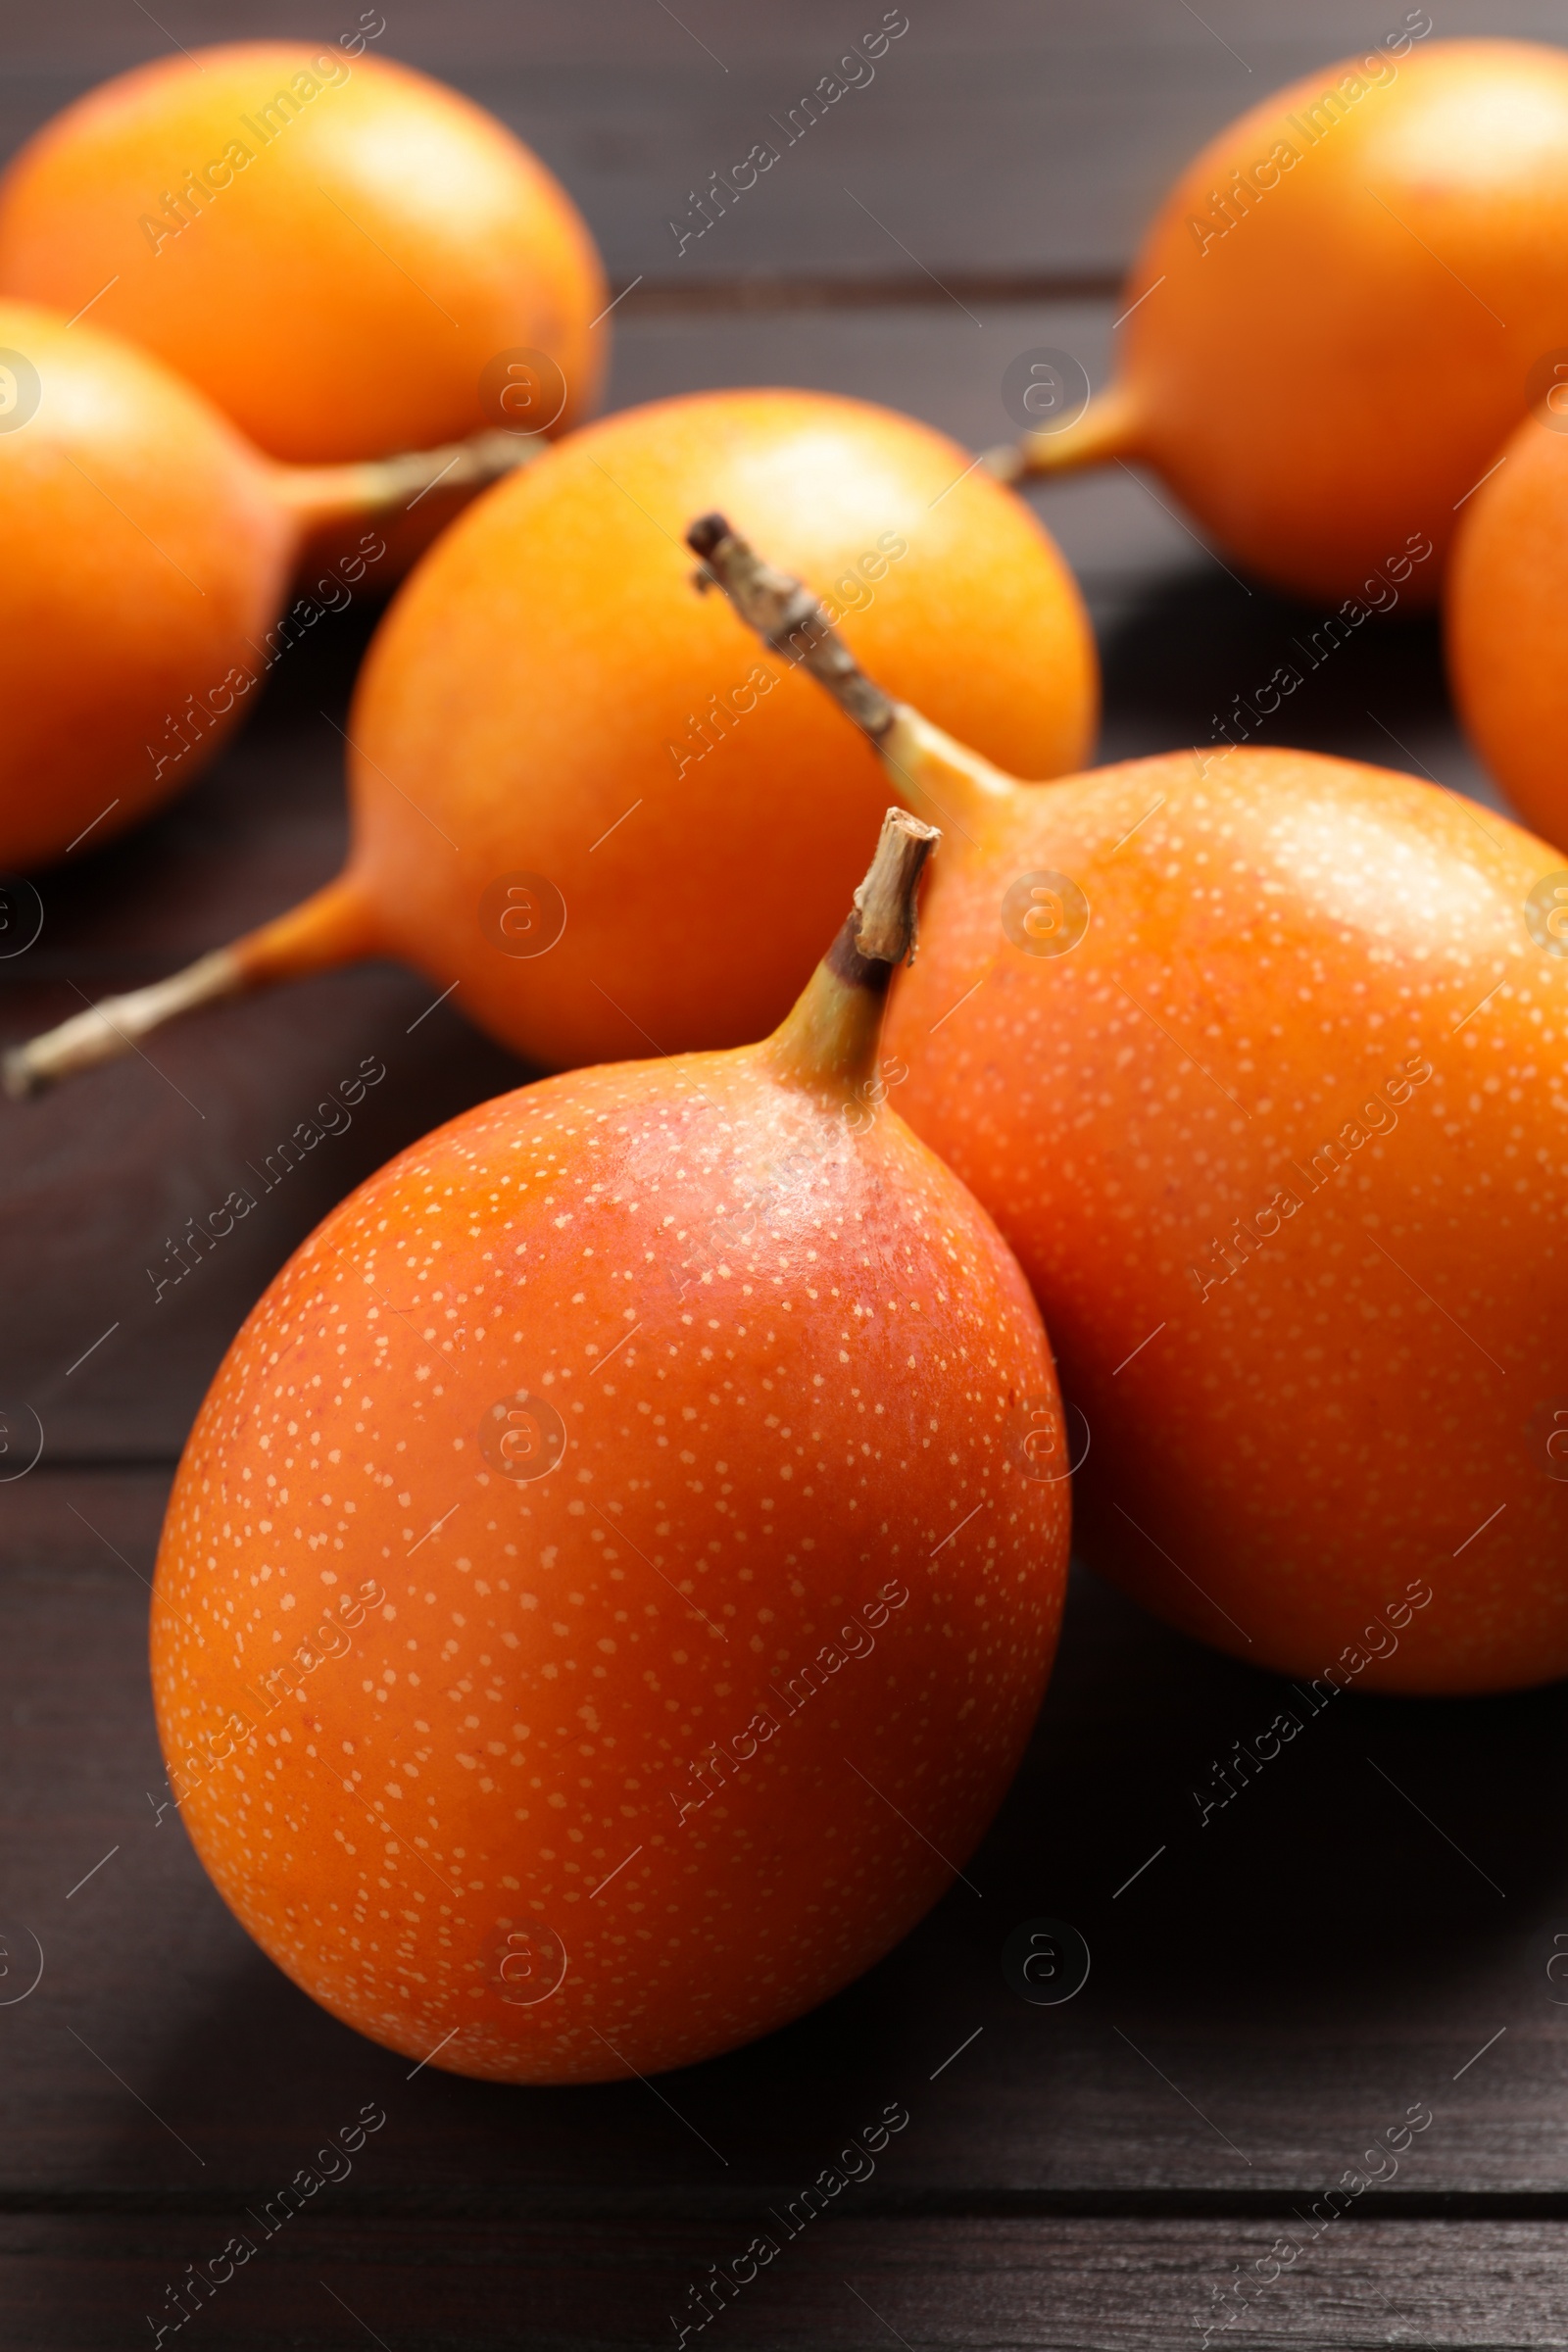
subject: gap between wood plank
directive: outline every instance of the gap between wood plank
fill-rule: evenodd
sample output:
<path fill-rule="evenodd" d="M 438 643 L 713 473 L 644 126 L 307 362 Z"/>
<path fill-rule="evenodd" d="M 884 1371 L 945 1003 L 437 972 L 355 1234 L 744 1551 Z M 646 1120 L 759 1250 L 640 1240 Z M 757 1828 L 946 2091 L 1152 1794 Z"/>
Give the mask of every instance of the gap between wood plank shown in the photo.
<path fill-rule="evenodd" d="M 1320 2184 L 1241 2191 L 1177 2189 L 1004 2189 L 861 2192 L 851 2214 L 829 2209 L 819 2218 L 861 2222 L 1087 2220 L 1251 2221 L 1297 2215 L 1301 2202 L 1323 2193 Z M 410 2184 L 381 2191 L 340 2191 L 330 2209 L 331 2218 L 704 2223 L 746 2216 L 791 2193 L 788 2187 L 760 2183 L 731 2190 L 650 2189 L 487 2191 L 481 2188 Z M 1367 2191 L 1337 2218 L 1343 2223 L 1388 2222 L 1568 2222 L 1568 2190 Z M 236 2213 L 260 2190 L 237 2186 L 194 2191 L 171 2188 L 0 2189 L 0 2216 L 141 2216 Z M 306 2208 L 301 2219 L 322 2218 Z"/>
<path fill-rule="evenodd" d="M 779 313 L 792 311 L 942 306 L 956 295 L 962 300 L 1018 305 L 1116 298 L 1124 282 L 1123 272 L 998 271 L 948 272 L 940 285 L 922 275 L 825 273 L 786 276 L 760 271 L 743 275 L 650 279 L 643 276 L 616 290 L 614 317 L 690 317 L 723 313 Z"/>
<path fill-rule="evenodd" d="M 126 1475 L 159 1474 L 172 1477 L 182 1456 L 177 1450 L 142 1453 L 84 1452 L 77 1454 L 63 1451 L 51 1454 L 38 1463 L 32 1476 L 41 1483 L 50 1477 L 71 1478 L 86 1475 Z"/>

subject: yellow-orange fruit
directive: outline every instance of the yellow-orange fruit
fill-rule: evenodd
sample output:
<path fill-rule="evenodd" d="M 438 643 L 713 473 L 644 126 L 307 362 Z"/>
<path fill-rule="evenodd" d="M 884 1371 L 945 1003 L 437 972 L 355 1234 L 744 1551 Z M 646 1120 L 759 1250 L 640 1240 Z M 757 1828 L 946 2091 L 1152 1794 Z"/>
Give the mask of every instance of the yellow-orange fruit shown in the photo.
<path fill-rule="evenodd" d="M 1373 50 L 1321 68 L 1260 103 L 1214 138 L 1180 176 L 1146 235 L 1128 282 L 1116 376 L 1108 392 L 1064 431 L 1032 434 L 1022 456 L 1025 468 L 1055 472 L 1114 455 L 1153 466 L 1230 555 L 1253 573 L 1300 596 L 1360 596 L 1417 533 L 1446 553 L 1459 509 L 1535 395 L 1540 368 L 1568 348 L 1568 284 L 1558 259 L 1568 239 L 1568 57 L 1550 45 L 1496 39 L 1425 40 L 1432 22 L 1419 9 Z M 1442 564 L 1428 565 L 1407 582 L 1406 598 L 1436 602 Z"/>
<path fill-rule="evenodd" d="M 0 870 L 34 867 L 83 842 L 94 848 L 186 787 L 255 701 L 272 664 L 324 614 L 389 570 L 388 523 L 435 478 L 474 484 L 515 465 L 539 445 L 498 431 L 457 446 L 345 466 L 283 466 L 257 451 L 208 400 L 143 350 L 27 304 L 0 299 L 0 523 L 7 559 L 0 570 L 0 694 L 8 714 L 0 745 Z M 316 573 L 281 616 L 289 570 L 318 523 L 346 533 L 326 576 Z"/>
<path fill-rule="evenodd" d="M 59 855 L 87 827 L 94 847 L 183 788 L 242 712 L 280 605 L 298 538 L 298 521 L 278 494 L 277 471 L 198 394 L 131 347 L 25 305 L 0 301 L 0 368 L 10 391 L 0 429 L 0 521 L 7 557 L 0 568 L 0 693 L 7 714 L 0 746 L 0 867 L 29 869 Z"/>
<path fill-rule="evenodd" d="M 1023 1278 L 984 1212 L 878 1097 L 875 1004 L 833 958 L 768 1045 L 557 1077 L 470 1111 L 403 1154 L 335 1209 L 269 1290 L 233 1345 L 190 1436 L 157 1567 L 152 1664 L 162 1740 L 188 1832 L 225 1900 L 283 1969 L 337 2016 L 401 2052 L 463 2074 L 536 2082 L 602 2079 L 691 2063 L 783 2024 L 870 1965 L 920 1916 L 968 1857 L 1015 1769 L 1051 1666 L 1065 1577 L 1068 1510 L 1060 1415 L 1049 1350 Z"/>
<path fill-rule="evenodd" d="M 364 459 L 462 439 L 480 429 L 523 421 L 564 427 L 592 407 L 608 351 L 606 326 L 590 327 L 608 298 L 594 246 L 570 200 L 540 162 L 486 112 L 425 75 L 364 51 L 341 43 L 242 42 L 163 58 L 112 79 L 66 109 L 28 141 L 0 183 L 0 291 L 74 314 L 90 303 L 94 321 L 145 346 L 206 393 L 264 451 L 300 464 Z M 511 378 L 555 416 L 497 414 L 508 360 L 528 349 L 546 354 L 560 374 Z"/>
<path fill-rule="evenodd" d="M 717 604 L 695 596 L 682 532 L 696 507 L 723 499 L 827 588 L 864 659 L 941 708 L 994 752 L 1051 774 L 1084 754 L 1096 719 L 1094 645 L 1072 577 L 1034 518 L 976 472 L 958 447 L 915 421 L 848 399 L 785 391 L 692 396 L 604 419 L 469 513 L 412 577 L 371 646 L 355 702 L 350 770 L 357 827 L 347 885 L 370 905 L 384 946 L 444 985 L 461 973 L 464 1010 L 536 1062 L 559 1067 L 636 1050 L 734 1044 L 781 1018 L 855 878 L 888 789 L 875 761 L 779 659 L 735 661 L 733 632 Z M 516 865 L 541 874 L 564 902 L 564 931 L 548 954 L 520 958 L 499 951 L 485 892 Z"/>
<path fill-rule="evenodd" d="M 1465 511 L 1447 577 L 1445 612 L 1448 675 L 1459 713 L 1480 756 L 1527 822 L 1545 839 L 1568 852 L 1568 357 L 1565 352 L 1561 373 L 1509 440 L 1491 477 Z"/>

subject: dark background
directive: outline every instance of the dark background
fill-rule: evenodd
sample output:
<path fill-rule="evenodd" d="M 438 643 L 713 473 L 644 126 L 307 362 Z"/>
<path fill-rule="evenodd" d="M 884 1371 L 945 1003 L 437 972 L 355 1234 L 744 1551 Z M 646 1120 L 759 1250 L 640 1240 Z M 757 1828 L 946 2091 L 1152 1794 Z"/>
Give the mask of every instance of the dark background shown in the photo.
<path fill-rule="evenodd" d="M 419 2074 L 318 2013 L 250 1944 L 208 1886 L 163 1795 L 144 1664 L 147 1590 L 166 1487 L 196 1404 L 245 1309 L 324 1208 L 399 1146 L 526 1072 L 471 1032 L 410 974 L 368 967 L 190 1020 L 72 1091 L 0 1111 L 0 1402 L 39 1416 L 43 1460 L 0 1492 L 0 2342 L 64 2351 L 152 2341 L 145 2316 L 369 2099 L 388 2117 L 354 2165 L 189 2324 L 208 2346 L 650 2347 L 675 2342 L 668 2315 L 892 2099 L 912 2118 L 881 2161 L 715 2321 L 710 2342 L 759 2346 L 1197 2347 L 1221 2291 L 1416 2105 L 1432 2114 L 1388 2184 L 1364 2194 L 1216 2340 L 1237 2346 L 1558 2345 L 1568 2217 L 1568 2021 L 1546 1964 L 1568 1931 L 1563 1693 L 1444 1705 L 1344 1697 L 1203 1830 L 1188 1790 L 1283 1703 L 1271 1679 L 1193 1647 L 1084 1578 L 1030 1761 L 963 1885 L 881 1969 L 767 2043 L 651 2086 L 526 2092 Z M 1142 221 L 1194 147 L 1278 82 L 1395 28 L 1403 7 L 1290 9 L 1274 0 L 907 3 L 910 31 L 720 226 L 677 262 L 665 220 L 880 18 L 881 7 L 710 0 L 388 0 L 380 52 L 432 71 L 492 107 L 565 178 L 622 288 L 611 406 L 700 385 L 779 382 L 849 391 L 916 413 L 977 449 L 1006 435 L 1001 377 L 1028 346 L 1065 347 L 1103 381 L 1120 278 Z M 8 1041 L 222 942 L 333 873 L 343 846 L 338 718 L 373 615 L 359 605 L 290 653 L 250 728 L 187 799 L 131 840 L 42 876 L 42 937 L 0 977 Z M 1309 616 L 1232 580 L 1154 486 L 1120 468 L 1038 497 L 1089 595 L 1105 665 L 1104 757 L 1200 740 Z M 359 13 L 73 0 L 12 16 L 0 65 L 0 152 L 95 80 L 170 47 L 254 33 L 336 34 Z M 1432 622 L 1371 626 L 1289 705 L 1295 740 L 1411 768 L 1491 798 L 1452 727 Z M 367 1053 L 390 1074 L 355 1117 L 154 1312 L 145 1268 Z M 1009 1931 L 1040 1915 L 1073 1923 L 1094 1955 L 1086 1988 L 1062 2007 L 1029 2007 L 1003 1981 Z M 1442 12 L 1436 32 L 1559 33 L 1557 13 L 1472 5 Z"/>

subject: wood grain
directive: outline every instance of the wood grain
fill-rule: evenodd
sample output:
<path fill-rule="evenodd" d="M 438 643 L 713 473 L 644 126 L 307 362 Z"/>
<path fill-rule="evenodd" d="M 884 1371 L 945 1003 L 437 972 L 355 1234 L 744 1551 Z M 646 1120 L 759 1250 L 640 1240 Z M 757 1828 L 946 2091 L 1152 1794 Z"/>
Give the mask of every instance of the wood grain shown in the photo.
<path fill-rule="evenodd" d="M 1119 283 L 1143 224 L 1177 170 L 1204 140 L 1272 88 L 1397 24 L 1404 10 L 1392 7 L 1374 22 L 1344 0 L 1304 18 L 1284 0 L 1194 10 L 1138 0 L 1030 8 L 1021 0 L 983 0 L 957 11 L 910 5 L 907 30 L 875 65 L 875 76 L 792 133 L 789 113 L 885 14 L 879 2 L 855 11 L 827 3 L 752 13 L 728 0 L 662 10 L 624 0 L 610 5 L 450 8 L 403 0 L 377 48 L 449 79 L 505 119 L 564 178 L 585 213 L 616 283 L 832 274 L 842 277 L 1013 271 Z M 93 1 L 18 30 L 18 71 L 0 88 L 0 152 L 103 74 L 168 49 L 152 20 Z M 691 193 L 743 160 L 756 142 L 770 141 L 780 160 L 710 230 L 681 251 L 667 223 L 688 218 Z M 223 10 L 172 3 L 159 17 L 180 44 L 283 29 L 277 9 L 254 5 Z M 1522 0 L 1468 0 L 1442 13 L 1442 34 L 1518 32 L 1560 40 L 1561 24 Z"/>
<path fill-rule="evenodd" d="M 153 2340 L 147 2316 L 172 2312 L 169 2290 L 186 2278 L 186 2303 L 200 2306 L 188 2339 L 246 2351 L 284 2344 L 323 2351 L 374 2341 L 394 2352 L 514 2352 L 517 2344 L 628 2352 L 678 2342 L 671 2315 L 690 2310 L 689 2289 L 771 2227 L 764 2206 L 725 2224 L 602 2224 L 567 2233 L 522 2215 L 491 2224 L 348 2218 L 324 2205 L 269 2237 L 242 2210 L 167 2220 L 45 2219 L 0 2221 L 1 2345 L 74 2352 Z M 848 2215 L 820 2219 L 782 2249 L 692 2342 L 769 2348 L 994 2347 L 1000 2352 L 1198 2352 L 1219 2294 L 1258 2264 L 1279 2263 L 1279 2222 L 892 2222 Z M 1271 2352 L 1354 2352 L 1373 2344 L 1481 2348 L 1560 2345 L 1563 2225 L 1378 2223 L 1341 2223 L 1210 2342 Z M 236 2230 L 258 2247 L 208 2300 L 188 2285 L 188 2267 L 218 2257 Z"/>

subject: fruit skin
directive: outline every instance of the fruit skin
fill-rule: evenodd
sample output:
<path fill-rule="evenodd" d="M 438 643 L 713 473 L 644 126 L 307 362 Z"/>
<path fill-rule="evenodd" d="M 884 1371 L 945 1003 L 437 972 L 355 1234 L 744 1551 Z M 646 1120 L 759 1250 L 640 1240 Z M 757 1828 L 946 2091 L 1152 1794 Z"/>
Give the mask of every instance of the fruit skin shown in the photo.
<path fill-rule="evenodd" d="M 1354 1670 L 1357 1690 L 1467 1692 L 1529 1686 L 1568 1672 L 1568 1493 L 1546 1448 L 1567 1399 L 1568 961 L 1537 945 L 1524 918 L 1529 892 L 1562 858 L 1501 818 L 1408 777 L 1302 753 L 1238 749 L 1200 763 L 1189 752 L 973 800 L 937 760 L 934 792 L 960 815 L 932 870 L 917 964 L 895 985 L 885 1048 L 911 1068 L 900 1107 L 996 1216 L 1030 1278 L 1051 1331 L 1067 1404 L 1086 1413 L 1093 1441 L 1074 1482 L 1079 1550 L 1167 1620 L 1256 1664 L 1305 1678 L 1375 1646 L 1389 1653 Z M 1001 929 L 1001 901 L 1016 878 L 1047 870 L 1076 880 L 1092 911 L 1080 944 L 1055 957 L 1025 955 Z M 1396 1639 L 1362 1632 L 1419 1578 L 1436 1595 Z M 1314 1153 L 1336 1138 L 1343 1166 L 1310 1189 Z M 905 743 L 893 755 L 920 808 L 919 753 Z M 1398 1098 L 1410 1057 L 1433 1072 Z"/>
<path fill-rule="evenodd" d="M 0 574 L 0 693 L 7 714 L 0 769 L 0 867 L 27 869 L 58 856 L 90 824 L 95 848 L 181 790 L 246 710 L 259 647 L 276 618 L 294 551 L 297 526 L 273 491 L 272 470 L 204 399 L 145 355 L 82 322 L 73 325 L 28 305 L 0 301 L 0 349 L 20 351 L 38 372 L 38 407 L 27 420 L 0 434 L 0 517 L 7 557 Z M 206 714 L 191 721 L 192 694 Z"/>
<path fill-rule="evenodd" d="M 492 116 L 415 70 L 336 45 L 246 41 L 158 60 L 105 82 L 52 120 L 22 150 L 0 184 L 0 291 L 74 313 L 96 294 L 95 322 L 143 345 L 200 388 L 265 451 L 297 464 L 369 458 L 452 441 L 506 419 L 481 408 L 478 377 L 496 355 L 523 347 L 548 352 L 566 378 L 560 431 L 592 407 L 608 353 L 608 326 L 589 327 L 609 297 L 589 233 L 556 178 Z M 253 155 L 206 197 L 184 195 L 187 224 L 164 238 L 165 201 L 234 143 Z M 262 113 L 282 90 L 296 109 L 276 108 L 270 123 Z"/>
<path fill-rule="evenodd" d="M 1224 548 L 1254 574 L 1299 596 L 1357 597 L 1412 532 L 1429 534 L 1442 556 L 1453 532 L 1456 505 L 1485 472 L 1529 404 L 1535 364 L 1568 342 L 1568 288 L 1557 259 L 1568 239 L 1568 59 L 1556 48 L 1517 40 L 1424 41 L 1399 58 L 1375 50 L 1381 84 L 1352 57 L 1304 76 L 1226 127 L 1181 175 L 1145 237 L 1127 290 L 1145 298 L 1125 323 L 1117 447 L 1153 465 Z M 1285 140 L 1299 152 L 1229 228 L 1212 199 Z M 1346 111 L 1312 144 L 1286 121 L 1338 90 Z M 1422 565 L 1403 592 L 1421 602 L 1437 600 L 1439 564 Z M 1047 468 L 1071 462 L 1071 432 L 1036 445 Z M 1363 95 L 1347 97 L 1344 75 L 1362 82 Z M 1085 434 L 1100 429 L 1092 404 Z"/>
<path fill-rule="evenodd" d="M 1495 472 L 1465 510 L 1453 551 L 1444 602 L 1448 677 L 1461 719 L 1478 754 L 1530 826 L 1561 850 L 1568 844 L 1568 443 L 1555 413 L 1543 403 L 1509 439 Z"/>
<path fill-rule="evenodd" d="M 1049 775 L 1085 758 L 1096 726 L 1098 674 L 1091 631 L 1077 591 L 1053 543 L 1018 501 L 977 472 L 961 448 L 908 418 L 848 399 L 768 389 L 709 394 L 658 403 L 598 422 L 471 507 L 411 576 L 379 629 L 363 670 L 349 729 L 356 841 L 349 878 L 392 954 L 421 969 L 481 1026 L 542 1067 L 745 1041 L 773 1026 L 811 967 L 862 867 L 864 844 L 890 795 L 874 754 L 848 731 L 809 680 L 741 640 L 717 596 L 697 597 L 682 535 L 693 515 L 721 505 L 782 561 L 828 591 L 861 567 L 857 585 L 840 590 L 845 635 L 870 666 L 999 760 Z M 490 885 L 517 869 L 542 874 L 565 900 L 565 930 L 549 952 L 527 959 L 504 953 L 479 912 Z M 761 811 L 786 805 L 802 821 L 756 859 Z M 696 725 L 717 698 L 744 705 L 706 753 Z M 711 909 L 745 905 L 748 954 L 738 958 Z M 878 544 L 889 536 L 909 551 L 890 561 Z"/>
<path fill-rule="evenodd" d="M 778 1083 L 756 1049 L 553 1079 L 471 1111 L 402 1155 L 337 1207 L 270 1287 L 230 1349 L 184 1451 L 158 1562 L 151 1652 L 161 1737 L 187 1829 L 225 1901 L 284 1970 L 334 2014 L 402 2052 L 456 2072 L 520 2082 L 599 2080 L 689 2063 L 779 2026 L 870 1966 L 925 1911 L 977 1841 L 1023 1750 L 1055 1643 L 1067 1553 L 1067 1487 L 1023 1476 L 1024 1399 L 1060 1449 L 1052 1361 L 1023 1279 L 985 1215 L 890 1109 Z M 560 1404 L 570 1442 L 558 1469 L 528 1484 L 498 1475 L 479 1447 L 488 1410 L 521 1387 Z M 699 1810 L 693 1765 L 718 1740 L 732 1755 L 759 1708 L 779 1722 Z M 788 1716 L 783 1678 L 845 1643 L 857 1650 Z M 553 1973 L 540 1920 L 565 1947 L 566 1977 L 550 1998 L 516 2005 L 522 1968 Z M 259 1680 L 306 1638 L 320 1661 L 276 1702 Z M 899 1580 L 910 1597 L 869 1624 L 862 1604 Z M 379 1579 L 385 1606 L 350 1602 L 334 1626 L 335 1603 Z"/>

